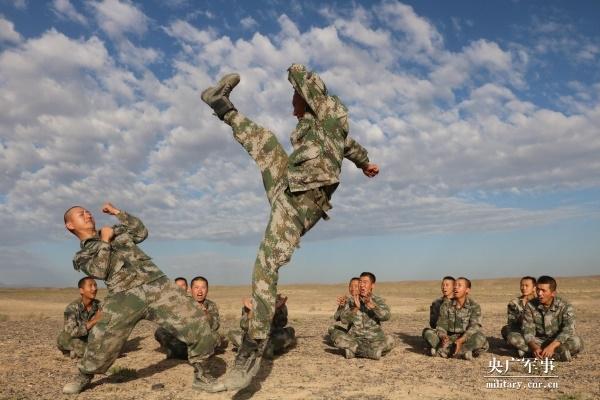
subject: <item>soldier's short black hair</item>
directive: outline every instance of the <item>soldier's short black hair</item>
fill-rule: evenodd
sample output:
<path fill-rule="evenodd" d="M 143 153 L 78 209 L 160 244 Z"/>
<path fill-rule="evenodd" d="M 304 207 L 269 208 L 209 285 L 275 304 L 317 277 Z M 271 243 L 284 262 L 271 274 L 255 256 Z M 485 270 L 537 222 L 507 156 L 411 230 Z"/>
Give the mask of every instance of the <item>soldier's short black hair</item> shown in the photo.
<path fill-rule="evenodd" d="M 359 280 L 361 279 L 358 277 L 352 277 L 349 282 L 349 285 L 352 281 Z"/>
<path fill-rule="evenodd" d="M 543 275 L 545 276 L 540 276 L 537 280 L 537 285 L 542 284 L 549 284 L 551 291 L 556 291 L 557 285 L 557 283 L 555 279 L 549 276 Z"/>
<path fill-rule="evenodd" d="M 370 272 L 363 272 L 360 274 L 360 278 L 361 278 L 365 276 L 369 277 L 371 283 L 375 283 L 376 282 L 376 278 L 374 274 Z"/>
<path fill-rule="evenodd" d="M 447 280 L 456 281 L 456 279 L 452 276 L 444 276 L 442 280 L 443 281 Z"/>
<path fill-rule="evenodd" d="M 521 278 L 520 282 L 522 282 L 524 280 L 528 280 L 532 281 L 532 282 L 534 286 L 538 283 L 537 282 L 536 278 L 535 278 L 531 276 L 525 276 Z"/>
<path fill-rule="evenodd" d="M 471 282 L 468 278 L 464 277 L 460 276 L 462 277 L 455 278 L 457 279 L 454 281 L 463 280 L 466 282 L 467 288 L 471 288 Z"/>
<path fill-rule="evenodd" d="M 90 280 L 95 281 L 94 279 L 88 276 L 81 278 L 78 282 L 78 288 L 82 289 L 86 280 Z"/>
<path fill-rule="evenodd" d="M 174 279 L 174 283 L 175 282 L 182 280 L 185 282 L 186 286 L 188 286 L 188 283 L 186 278 L 182 277 L 178 277 Z"/>
<path fill-rule="evenodd" d="M 209 286 L 208 280 L 205 277 L 201 276 L 197 276 L 193 278 L 190 283 L 190 287 L 192 287 L 196 281 L 204 281 L 206 283 L 207 289 Z"/>

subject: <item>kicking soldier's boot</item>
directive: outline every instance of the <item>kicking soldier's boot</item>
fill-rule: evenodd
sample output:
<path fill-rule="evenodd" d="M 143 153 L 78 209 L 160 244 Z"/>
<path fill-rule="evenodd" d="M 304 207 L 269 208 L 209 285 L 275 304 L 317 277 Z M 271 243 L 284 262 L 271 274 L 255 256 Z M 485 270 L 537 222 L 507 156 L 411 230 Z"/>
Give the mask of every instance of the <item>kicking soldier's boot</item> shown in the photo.
<path fill-rule="evenodd" d="M 84 374 L 80 372 L 77 375 L 74 380 L 66 384 L 63 388 L 63 394 L 77 394 L 83 391 L 86 386 L 90 383 L 93 377 L 93 374 Z"/>
<path fill-rule="evenodd" d="M 193 363 L 194 370 L 194 374 L 192 386 L 193 389 L 210 393 L 213 393 L 225 391 L 226 389 L 225 385 L 221 382 L 219 382 L 214 378 L 208 375 L 206 371 L 206 368 L 201 365 L 201 363 Z"/>
<path fill-rule="evenodd" d="M 232 369 L 225 375 L 223 382 L 228 390 L 237 390 L 245 388 L 251 383 L 252 379 L 258 372 L 264 351 L 268 343 L 268 339 L 251 339 L 245 335 L 242 343 L 237 353 Z"/>
<path fill-rule="evenodd" d="M 223 76 L 216 86 L 205 89 L 201 95 L 202 100 L 212 108 L 215 114 L 219 119 L 223 120 L 225 115 L 229 112 L 236 109 L 228 98 L 231 92 L 239 82 L 240 78 L 239 74 L 233 73 Z"/>

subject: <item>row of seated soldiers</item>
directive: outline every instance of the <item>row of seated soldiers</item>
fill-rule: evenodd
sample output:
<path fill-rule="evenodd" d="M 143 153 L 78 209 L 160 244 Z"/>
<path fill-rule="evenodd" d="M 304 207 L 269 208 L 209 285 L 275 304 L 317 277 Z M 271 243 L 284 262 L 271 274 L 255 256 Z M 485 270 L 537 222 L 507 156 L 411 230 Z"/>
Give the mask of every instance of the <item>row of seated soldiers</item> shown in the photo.
<path fill-rule="evenodd" d="M 574 333 L 575 315 L 573 308 L 565 299 L 558 297 L 556 281 L 552 277 L 543 276 L 538 279 L 526 275 L 520 282 L 521 296 L 509 301 L 507 313 L 507 324 L 500 332 L 508 344 L 516 349 L 519 357 L 529 355 L 540 358 L 545 357 L 568 361 L 583 349 L 583 341 Z M 337 309 L 334 315 L 336 324 L 330 327 L 326 337 L 330 345 L 341 350 L 346 358 L 361 357 L 373 359 L 379 359 L 394 347 L 395 342 L 392 336 L 384 333 L 380 323 L 389 320 L 391 313 L 383 298 L 373 293 L 376 277 L 372 272 L 364 272 L 358 277 L 352 278 L 349 283 L 349 295 L 337 297 Z M 482 330 L 482 317 L 481 308 L 470 295 L 471 283 L 469 279 L 446 276 L 442 280 L 441 286 L 442 296 L 430 305 L 430 326 L 424 329 L 422 335 L 428 345 L 428 353 L 433 356 L 450 357 L 460 357 L 470 360 L 488 350 L 489 344 Z M 96 299 L 97 285 L 93 278 L 85 277 L 78 282 L 81 298 L 69 304 L 66 309 L 64 327 L 58 337 L 58 348 L 73 358 L 83 356 L 88 334 L 102 314 L 100 302 Z M 219 335 L 220 320 L 217 304 L 208 299 L 208 281 L 203 277 L 195 277 L 189 287 L 185 278 L 176 278 L 175 283 L 195 299 L 198 305 L 206 314 L 220 349 L 224 349 L 230 341 L 234 348 L 239 348 L 243 335 L 247 330 L 252 311 L 252 305 L 249 298 L 244 299 L 239 329 L 229 331 L 227 337 Z M 270 341 L 265 351 L 265 358 L 281 353 L 296 345 L 295 328 L 287 326 L 287 297 L 278 294 L 275 314 L 271 327 Z M 187 359 L 187 346 L 165 328 L 157 328 L 155 338 L 165 350 L 168 358 Z"/>
<path fill-rule="evenodd" d="M 575 334 L 575 313 L 573 307 L 563 298 L 557 296 L 557 284 L 555 279 L 549 276 L 542 276 L 537 279 L 526 275 L 520 281 L 521 296 L 509 301 L 507 308 L 507 324 L 501 330 L 501 334 L 508 345 L 515 349 L 518 357 L 532 356 L 538 358 L 553 358 L 559 361 L 569 361 L 583 349 L 583 340 Z M 455 279 L 449 275 L 442 279 L 441 288 L 442 296 L 430 305 L 430 326 L 424 329 L 422 335 L 428 345 L 428 351 L 431 356 L 451 357 L 462 357 L 469 360 L 488 350 L 489 346 L 487 339 L 483 333 L 481 321 L 482 317 L 481 308 L 470 296 L 471 283 L 469 279 L 462 277 Z"/>

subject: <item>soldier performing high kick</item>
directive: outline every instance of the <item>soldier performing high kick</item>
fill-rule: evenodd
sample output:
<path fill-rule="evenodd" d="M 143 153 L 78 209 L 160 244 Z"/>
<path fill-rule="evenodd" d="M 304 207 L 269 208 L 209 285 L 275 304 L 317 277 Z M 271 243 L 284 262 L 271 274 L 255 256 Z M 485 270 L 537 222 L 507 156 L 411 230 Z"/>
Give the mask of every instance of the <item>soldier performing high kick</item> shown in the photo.
<path fill-rule="evenodd" d="M 294 90 L 292 102 L 294 116 L 298 117 L 298 122 L 290 137 L 294 151 L 288 155 L 272 132 L 258 125 L 236 110 L 228 97 L 240 80 L 239 74 L 230 74 L 223 77 L 216 86 L 206 89 L 201 97 L 215 112 L 216 116 L 232 127 L 234 138 L 241 144 L 257 164 L 261 172 L 264 186 L 271 209 L 270 218 L 255 262 L 252 280 L 252 305 L 254 311 L 248 331 L 237 354 L 234 366 L 225 376 L 224 383 L 228 390 L 235 390 L 248 386 L 257 372 L 269 333 L 275 307 L 279 268 L 289 262 L 302 236 L 322 218 L 328 219 L 326 212 L 331 209 L 330 198 L 338 186 L 342 160 L 348 158 L 369 177 L 373 177 L 379 173 L 378 166 L 369 162 L 366 150 L 348 136 L 348 111 L 338 97 L 329 95 L 324 83 L 316 73 L 308 71 L 304 65 L 294 64 L 288 69 L 288 78 Z"/>

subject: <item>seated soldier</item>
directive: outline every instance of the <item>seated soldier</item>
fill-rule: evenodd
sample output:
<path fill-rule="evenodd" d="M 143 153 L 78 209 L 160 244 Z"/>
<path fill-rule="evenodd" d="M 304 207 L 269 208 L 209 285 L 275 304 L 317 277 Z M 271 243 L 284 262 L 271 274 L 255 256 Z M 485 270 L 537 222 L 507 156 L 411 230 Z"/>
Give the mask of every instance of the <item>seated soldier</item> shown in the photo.
<path fill-rule="evenodd" d="M 288 312 L 286 304 L 288 298 L 278 293 L 276 299 L 276 308 L 271 327 L 269 341 L 262 357 L 271 358 L 275 355 L 282 354 L 290 348 L 296 345 L 295 331 L 293 327 L 287 326 L 288 318 Z M 240 329 L 232 330 L 228 333 L 228 337 L 234 348 L 240 348 L 244 335 L 248 330 L 252 312 L 252 299 L 249 297 L 243 300 L 242 315 L 240 321 Z"/>
<path fill-rule="evenodd" d="M 445 276 L 441 283 L 441 289 L 442 297 L 434 300 L 430 306 L 430 327 L 423 330 L 422 337 L 429 343 L 431 339 L 428 340 L 428 337 L 437 336 L 436 326 L 441 306 L 445 301 L 449 301 L 453 298 L 453 294 L 455 279 L 451 276 Z M 430 347 L 429 352 L 432 356 L 436 356 L 437 350 L 434 348 Z"/>
<path fill-rule="evenodd" d="M 526 276 L 520 279 L 520 286 L 521 296 L 513 299 L 507 304 L 507 324 L 501 330 L 501 335 L 508 344 L 517 349 L 518 357 L 524 357 L 529 350 L 522 333 L 522 326 L 524 311 L 529 301 L 535 299 L 536 295 L 536 279 L 530 276 Z"/>
<path fill-rule="evenodd" d="M 340 321 L 349 326 L 348 333 L 340 332 L 335 336 L 333 346 L 343 350 L 346 358 L 352 358 L 356 356 L 378 360 L 383 355 L 391 350 L 395 345 L 393 337 L 384 333 L 381 327 L 381 322 L 389 320 L 391 315 L 389 307 L 385 303 L 384 299 L 373 294 L 376 280 L 375 275 L 369 272 L 364 272 L 360 275 L 359 286 L 359 293 L 347 302 L 340 316 Z"/>
<path fill-rule="evenodd" d="M 358 296 L 360 293 L 360 277 L 353 277 L 350 281 L 348 286 L 349 296 L 338 296 L 337 301 L 338 306 L 334 316 L 334 321 L 339 322 L 341 319 L 341 315 L 347 302 L 351 300 L 354 296 Z M 329 328 L 327 338 L 328 342 L 332 345 L 334 345 L 336 336 L 342 333 L 347 333 L 350 326 L 343 326 L 336 323 Z"/>
<path fill-rule="evenodd" d="M 560 361 L 571 361 L 571 357 L 583 350 L 583 340 L 575 334 L 575 313 L 573 307 L 564 299 L 557 297 L 557 282 L 550 276 L 541 276 L 537 281 L 537 298 L 529 302 L 525 308 L 523 320 L 523 336 L 532 354 L 537 358 L 554 358 Z"/>
<path fill-rule="evenodd" d="M 191 294 L 197 305 L 205 314 L 208 320 L 216 342 L 216 347 L 222 346 L 222 341 L 218 331 L 220 324 L 219 312 L 216 303 L 206 298 L 208 293 L 208 283 L 207 279 L 201 276 L 194 277 L 190 284 Z M 187 345 L 175 337 L 175 335 L 164 328 L 160 327 L 155 332 L 155 338 L 165 349 L 167 354 L 167 358 L 187 359 Z"/>
<path fill-rule="evenodd" d="M 461 277 L 456 279 L 454 287 L 454 298 L 442 304 L 436 327 L 437 336 L 427 337 L 428 344 L 436 350 L 438 355 L 445 358 L 449 356 L 460 357 L 470 360 L 488 350 L 489 344 L 481 329 L 481 307 L 469 296 L 471 285 L 470 279 Z"/>
<path fill-rule="evenodd" d="M 174 279 L 175 284 L 178 286 L 187 293 L 189 291 L 187 279 L 183 277 L 178 277 Z"/>
<path fill-rule="evenodd" d="M 57 339 L 57 347 L 65 354 L 69 354 L 71 358 L 82 358 L 87 345 L 88 333 L 100 318 L 102 314 L 100 301 L 96 299 L 97 289 L 96 281 L 93 278 L 85 277 L 79 280 L 78 285 L 79 291 L 81 298 L 70 303 L 66 308 L 64 312 L 64 326 Z"/>

